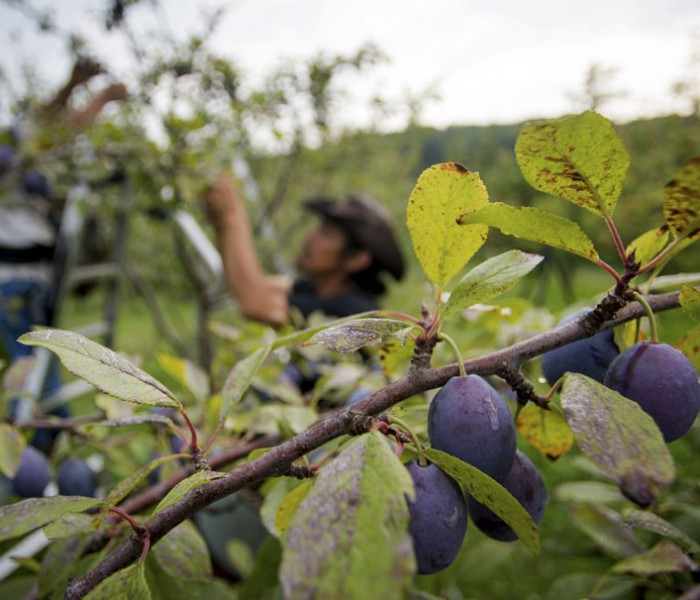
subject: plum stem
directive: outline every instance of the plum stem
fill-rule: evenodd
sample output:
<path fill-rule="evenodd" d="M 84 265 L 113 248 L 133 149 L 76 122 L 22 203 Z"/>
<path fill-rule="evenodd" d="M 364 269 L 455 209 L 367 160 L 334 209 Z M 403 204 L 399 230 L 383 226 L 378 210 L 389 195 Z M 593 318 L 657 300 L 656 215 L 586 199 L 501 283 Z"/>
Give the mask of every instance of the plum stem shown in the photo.
<path fill-rule="evenodd" d="M 443 332 L 439 332 L 437 337 L 441 340 L 446 342 L 450 347 L 454 353 L 458 363 L 459 372 L 461 377 L 466 377 L 467 374 L 463 363 L 464 363 L 461 353 L 458 346 L 454 340 L 448 335 Z"/>
<path fill-rule="evenodd" d="M 408 433 L 416 447 L 418 455 L 418 462 L 421 467 L 426 467 L 428 463 L 424 453 L 422 445 L 419 438 L 413 429 L 401 419 L 391 414 L 388 417 L 389 422 L 397 425 Z"/>
<path fill-rule="evenodd" d="M 636 300 L 643 306 L 650 324 L 652 342 L 655 344 L 659 343 L 658 329 L 654 313 L 649 304 L 646 300 L 640 293 L 635 291 L 633 293 Z"/>

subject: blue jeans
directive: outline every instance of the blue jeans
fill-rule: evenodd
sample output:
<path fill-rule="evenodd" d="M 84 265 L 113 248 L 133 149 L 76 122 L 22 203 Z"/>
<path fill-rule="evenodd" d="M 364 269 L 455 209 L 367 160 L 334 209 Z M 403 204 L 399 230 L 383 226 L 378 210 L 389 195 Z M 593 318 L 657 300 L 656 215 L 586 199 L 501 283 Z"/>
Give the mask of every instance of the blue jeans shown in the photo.
<path fill-rule="evenodd" d="M 2 343 L 11 362 L 21 357 L 30 356 L 34 348 L 18 342 L 17 338 L 30 331 L 33 325 L 43 325 L 47 323 L 47 307 L 46 302 L 50 289 L 46 283 L 29 280 L 16 280 L 0 284 L 0 332 L 2 336 Z M 43 389 L 43 396 L 49 396 L 61 387 L 61 382 L 58 362 L 52 357 Z M 38 430 L 31 443 L 41 450 L 50 450 L 58 430 Z M 63 418 L 69 416 L 70 412 L 63 406 L 50 413 Z M 16 401 L 11 401 L 10 406 L 12 411 Z"/>

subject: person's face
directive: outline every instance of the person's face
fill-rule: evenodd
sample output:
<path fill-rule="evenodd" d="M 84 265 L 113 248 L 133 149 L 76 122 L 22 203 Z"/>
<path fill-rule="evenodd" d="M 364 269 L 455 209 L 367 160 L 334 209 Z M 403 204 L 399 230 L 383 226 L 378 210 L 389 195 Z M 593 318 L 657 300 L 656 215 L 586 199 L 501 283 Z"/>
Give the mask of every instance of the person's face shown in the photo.
<path fill-rule="evenodd" d="M 308 233 L 297 261 L 299 268 L 312 276 L 321 276 L 338 272 L 344 268 L 343 252 L 346 246 L 347 238 L 343 230 L 329 221 L 323 219 L 315 228 Z"/>

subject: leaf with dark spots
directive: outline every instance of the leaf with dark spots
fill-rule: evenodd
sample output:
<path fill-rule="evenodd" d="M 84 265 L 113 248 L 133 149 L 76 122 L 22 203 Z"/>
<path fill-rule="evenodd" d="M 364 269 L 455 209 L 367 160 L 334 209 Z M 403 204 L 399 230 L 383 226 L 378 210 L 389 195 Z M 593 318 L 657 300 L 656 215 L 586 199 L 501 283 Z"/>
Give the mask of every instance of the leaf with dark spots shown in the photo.
<path fill-rule="evenodd" d="M 638 403 L 630 400 L 590 378 L 579 374 L 567 373 L 564 377 L 561 395 L 561 402 L 565 417 L 582 451 L 608 476 L 616 482 L 625 496 L 642 507 L 650 505 L 660 493 L 671 484 L 675 476 L 675 467 L 662 435 L 652 418 L 642 410 Z"/>
<path fill-rule="evenodd" d="M 700 229 L 700 156 L 696 156 L 683 166 L 673 179 L 665 188 L 664 215 L 669 228 L 676 237 L 688 237 L 696 235 Z"/>
<path fill-rule="evenodd" d="M 602 217 L 611 215 L 614 211 L 625 180 L 629 163 L 629 158 L 610 121 L 596 113 L 589 111 L 579 115 L 551 121 L 528 123 L 522 130 L 516 144 L 516 155 L 522 174 L 531 185 L 542 192 L 563 198 Z"/>
<path fill-rule="evenodd" d="M 194 525 L 189 521 L 184 521 L 170 532 L 153 547 L 152 554 L 162 569 L 167 573 L 181 580 L 188 581 L 200 581 L 209 579 L 211 575 L 211 563 L 206 543 Z"/>
<path fill-rule="evenodd" d="M 684 573 L 698 569 L 698 565 L 693 561 L 679 548 L 669 540 L 662 540 L 652 548 L 640 554 L 626 558 L 613 566 L 612 571 L 616 573 L 623 573 L 643 577 L 648 577 L 662 573 Z"/>
<path fill-rule="evenodd" d="M 145 578 L 145 570 L 144 563 L 138 562 L 118 571 L 102 581 L 98 586 L 85 596 L 85 600 L 129 600 L 133 599 L 144 600 L 150 600 L 151 596 L 150 590 Z"/>

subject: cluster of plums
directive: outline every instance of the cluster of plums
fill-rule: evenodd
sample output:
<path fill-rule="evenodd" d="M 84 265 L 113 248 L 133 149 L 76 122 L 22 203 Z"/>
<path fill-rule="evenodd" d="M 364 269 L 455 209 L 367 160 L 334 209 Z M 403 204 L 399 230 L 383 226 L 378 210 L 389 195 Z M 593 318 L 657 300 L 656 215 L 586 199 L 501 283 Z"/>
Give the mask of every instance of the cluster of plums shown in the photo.
<path fill-rule="evenodd" d="M 542 478 L 534 465 L 516 446 L 516 430 L 511 412 L 505 400 L 487 381 L 476 375 L 451 378 L 430 402 L 428 418 L 428 433 L 432 447 L 447 453 L 475 467 L 495 479 L 513 495 L 537 523 L 542 519 L 549 497 Z M 430 574 L 444 569 L 454 561 L 463 543 L 469 516 L 476 527 L 488 536 L 499 541 L 513 541 L 518 537 L 509 526 L 490 510 L 470 497 L 447 475 L 435 465 L 421 466 L 415 460 L 406 465 L 414 482 L 415 498 L 409 502 L 410 520 L 409 531 L 412 537 L 418 574 Z"/>
<path fill-rule="evenodd" d="M 29 445 L 22 452 L 19 466 L 13 478 L 4 480 L 10 492 L 21 498 L 42 497 L 53 478 L 53 471 L 46 455 L 33 446 Z M 98 480 L 98 476 L 84 460 L 72 457 L 62 460 L 58 465 L 55 472 L 55 480 L 59 494 L 70 496 L 95 496 Z"/>
<path fill-rule="evenodd" d="M 700 411 L 700 384 L 697 371 L 690 361 L 682 352 L 667 344 L 641 341 L 621 353 L 614 342 L 612 330 L 606 330 L 595 335 L 543 354 L 542 369 L 546 379 L 551 386 L 567 371 L 586 375 L 638 404 L 656 423 L 667 443 L 682 437 L 691 427 Z M 562 323 L 587 313 L 587 309 L 565 319 Z"/>

